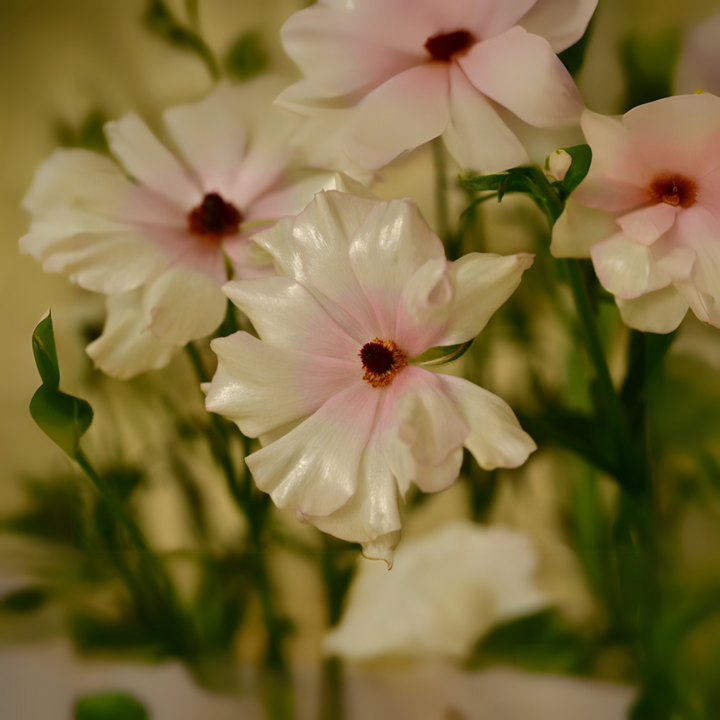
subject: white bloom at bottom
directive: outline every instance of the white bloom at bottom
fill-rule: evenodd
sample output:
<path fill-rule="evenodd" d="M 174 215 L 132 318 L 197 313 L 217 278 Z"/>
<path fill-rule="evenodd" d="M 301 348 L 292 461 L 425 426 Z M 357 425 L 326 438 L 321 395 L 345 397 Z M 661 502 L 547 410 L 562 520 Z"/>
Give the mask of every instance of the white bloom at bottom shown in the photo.
<path fill-rule="evenodd" d="M 298 515 L 334 536 L 363 544 L 365 555 L 390 561 L 402 527 L 397 502 L 413 482 L 424 492 L 437 492 L 451 485 L 459 474 L 464 444 L 484 468 L 520 466 L 536 447 L 504 401 L 463 379 L 435 374 L 412 361 L 431 347 L 464 343 L 474 338 L 516 287 L 533 257 L 523 253 L 509 257 L 473 253 L 452 264 L 445 259 L 443 246 L 408 199 L 387 202 L 332 191 L 319 193 L 303 212 L 253 237 L 273 257 L 278 276 L 225 284 L 226 295 L 252 320 L 260 339 L 243 332 L 212 342 L 220 364 L 208 391 L 206 408 L 232 419 L 248 437 L 259 437 L 264 447 L 246 459 L 256 483 L 280 508 L 294 508 Z"/>
<path fill-rule="evenodd" d="M 340 624 L 325 637 L 325 652 L 348 659 L 360 661 L 384 657 L 443 657 L 463 659 L 483 633 L 494 624 L 536 611 L 547 605 L 547 600 L 533 581 L 536 564 L 535 554 L 528 537 L 500 526 L 485 528 L 468 521 L 455 521 L 426 536 L 405 542 L 396 552 L 392 574 L 374 563 L 363 563 L 351 588 L 346 609 Z"/>

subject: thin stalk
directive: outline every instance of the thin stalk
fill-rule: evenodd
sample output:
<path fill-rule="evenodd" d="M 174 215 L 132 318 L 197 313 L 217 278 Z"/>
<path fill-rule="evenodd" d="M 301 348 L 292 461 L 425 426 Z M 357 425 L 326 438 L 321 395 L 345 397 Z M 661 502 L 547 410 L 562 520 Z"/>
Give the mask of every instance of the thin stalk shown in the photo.
<path fill-rule="evenodd" d="M 448 191 L 445 158 L 445 149 L 444 144 L 441 138 L 437 136 L 431 143 L 435 173 L 435 192 L 436 220 L 438 236 L 446 243 L 449 239 L 449 218 L 447 196 Z"/>
<path fill-rule="evenodd" d="M 200 31 L 198 0 L 185 0 L 185 10 L 189 25 L 198 35 Z"/>
<path fill-rule="evenodd" d="M 344 715 L 343 696 L 343 668 L 341 660 L 336 657 L 328 657 L 323 660 L 321 685 L 322 689 L 320 711 L 320 720 L 343 720 Z"/>

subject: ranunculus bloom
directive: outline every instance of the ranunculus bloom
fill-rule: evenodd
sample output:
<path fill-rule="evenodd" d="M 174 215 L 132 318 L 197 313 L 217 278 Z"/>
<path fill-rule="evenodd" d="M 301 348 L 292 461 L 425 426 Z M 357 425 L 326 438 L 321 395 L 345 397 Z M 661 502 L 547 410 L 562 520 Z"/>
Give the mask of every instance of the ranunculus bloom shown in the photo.
<path fill-rule="evenodd" d="M 321 530 L 347 540 L 364 543 L 366 556 L 390 558 L 401 527 L 397 499 L 413 482 L 426 493 L 444 490 L 458 477 L 464 444 L 484 468 L 515 467 L 523 463 L 536 446 L 519 425 L 511 409 L 499 398 L 464 379 L 433 373 L 411 361 L 429 348 L 463 343 L 474 338 L 518 284 L 533 257 L 525 253 L 507 257 L 473 253 L 452 264 L 446 260 L 443 246 L 409 199 L 388 202 L 332 191 L 320 193 L 297 218 L 285 218 L 253 239 L 273 257 L 278 277 L 226 283 L 224 292 L 252 320 L 260 339 L 243 332 L 212 341 L 220 363 L 208 392 L 206 408 L 232 419 L 248 437 L 260 437 L 264 447 L 246 459 L 256 483 L 281 508 L 290 507 Z"/>
<path fill-rule="evenodd" d="M 482 527 L 467 521 L 455 521 L 426 536 L 404 542 L 395 555 L 393 572 L 389 574 L 373 563 L 363 563 L 353 583 L 341 622 L 325 638 L 325 651 L 345 659 L 362 661 L 385 657 L 446 657 L 460 660 L 466 657 L 477 640 L 492 626 L 538 610 L 547 605 L 547 599 L 534 583 L 536 556 L 528 538 L 517 532 L 501 527 Z"/>
<path fill-rule="evenodd" d="M 20 252 L 33 254 L 47 272 L 62 272 L 81 287 L 109 295 L 107 322 L 102 336 L 88 347 L 88 353 L 104 372 L 122 378 L 165 365 L 180 346 L 215 331 L 225 315 L 226 299 L 219 288 L 227 281 L 226 258 L 237 277 L 252 277 L 272 271 L 269 258 L 253 259 L 248 237 L 259 226 L 300 211 L 331 176 L 318 176 L 288 187 L 286 171 L 291 155 L 286 143 L 296 123 L 270 104 L 282 85 L 277 79 L 267 78 L 235 87 L 222 84 L 202 102 L 168 109 L 162 119 L 183 160 L 167 150 L 133 111 L 105 127 L 110 147 L 122 167 L 107 157 L 80 149 L 59 149 L 40 166 L 22 206 L 33 216 L 29 233 L 20 240 Z"/>
<path fill-rule="evenodd" d="M 346 128 L 343 146 L 346 154 L 366 169 L 380 168 L 401 153 L 442 135 L 447 147 L 461 166 L 480 171 L 502 170 L 528 161 L 524 148 L 503 119 L 506 112 L 535 127 L 552 127 L 577 121 L 584 105 L 573 81 L 556 54 L 581 38 L 598 0 L 360 0 L 348 2 L 322 0 L 290 17 L 281 30 L 283 45 L 306 76 L 278 97 L 279 104 L 310 117 L 320 114 L 327 125 L 329 110 L 335 110 Z"/>
<path fill-rule="evenodd" d="M 581 124 L 594 156 L 589 174 L 575 192 L 554 229 L 552 251 L 556 256 L 591 257 L 602 286 L 615 295 L 624 323 L 639 330 L 660 333 L 670 332 L 680 324 L 689 306 L 701 320 L 720 328 L 720 98 L 707 94 L 670 97 L 632 109 L 621 118 L 607 117 L 585 110 Z"/>

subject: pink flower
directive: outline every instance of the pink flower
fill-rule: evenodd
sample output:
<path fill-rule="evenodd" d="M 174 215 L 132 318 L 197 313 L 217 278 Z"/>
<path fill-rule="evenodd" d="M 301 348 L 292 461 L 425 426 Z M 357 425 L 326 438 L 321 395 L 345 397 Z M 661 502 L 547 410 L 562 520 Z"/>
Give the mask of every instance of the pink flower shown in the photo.
<path fill-rule="evenodd" d="M 344 152 L 365 169 L 379 168 L 403 152 L 442 135 L 447 147 L 462 167 L 485 171 L 502 170 L 528 161 L 525 151 L 506 121 L 546 128 L 576 122 L 584 106 L 573 81 L 556 54 L 581 38 L 598 0 L 363 0 L 322 0 L 292 16 L 280 30 L 285 49 L 303 71 L 305 78 L 285 91 L 276 102 L 304 115 L 321 117 L 328 124 L 328 109 L 334 109 L 345 129 Z"/>
<path fill-rule="evenodd" d="M 635 329 L 659 333 L 671 332 L 680 324 L 689 306 L 701 321 L 720 327 L 720 98 L 707 94 L 671 97 L 634 108 L 621 118 L 606 117 L 585 110 L 581 123 L 594 155 L 589 175 L 577 189 L 554 230 L 552 252 L 558 256 L 591 256 L 600 283 L 615 296 L 624 322 Z"/>
<path fill-rule="evenodd" d="M 111 150 L 122 166 L 99 154 L 79 149 L 57 151 L 40 166 L 22 206 L 33 216 L 29 233 L 20 240 L 21 252 L 31 254 L 49 272 L 62 272 L 81 287 L 108 295 L 108 319 L 102 336 L 87 348 L 100 369 L 122 379 L 166 364 L 181 345 L 214 332 L 224 317 L 227 302 L 220 289 L 227 278 L 226 257 L 237 277 L 251 277 L 271 272 L 270 257 L 250 250 L 249 235 L 260 226 L 268 226 L 284 215 L 297 213 L 332 176 L 318 176 L 289 187 L 285 175 L 291 156 L 286 143 L 296 124 L 270 105 L 282 84 L 271 77 L 236 87 L 222 84 L 202 102 L 168 109 L 162 118 L 183 159 L 165 148 L 133 111 L 105 127 Z"/>
<path fill-rule="evenodd" d="M 418 356 L 431 347 L 461 344 L 475 337 L 517 285 L 533 257 L 525 253 L 507 257 L 473 253 L 452 264 L 446 261 L 442 244 L 408 199 L 384 202 L 332 191 L 320 193 L 297 218 L 286 218 L 253 239 L 273 257 L 278 276 L 226 284 L 223 290 L 252 321 L 260 339 L 243 332 L 211 342 L 220 364 L 208 392 L 206 408 L 232 419 L 249 437 L 259 437 L 264 447 L 246 459 L 258 487 L 270 494 L 277 507 L 290 508 L 323 531 L 347 540 L 363 543 L 366 556 L 389 559 L 401 527 L 397 498 L 414 483 L 425 492 L 443 491 L 458 477 L 464 444 L 484 468 L 515 467 L 523 463 L 536 446 L 519 425 L 512 411 L 500 398 L 461 378 L 433 373 L 415 363 Z"/>

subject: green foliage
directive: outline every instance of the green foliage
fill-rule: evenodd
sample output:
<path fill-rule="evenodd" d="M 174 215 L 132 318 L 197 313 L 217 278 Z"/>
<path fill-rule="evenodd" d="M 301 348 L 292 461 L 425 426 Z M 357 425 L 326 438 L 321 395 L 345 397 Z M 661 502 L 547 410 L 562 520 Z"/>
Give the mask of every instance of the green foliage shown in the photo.
<path fill-rule="evenodd" d="M 60 121 L 57 125 L 56 131 L 59 144 L 64 147 L 75 148 L 81 148 L 107 155 L 111 154 L 103 128 L 107 121 L 107 117 L 101 109 L 95 109 L 90 111 L 78 129 L 64 121 Z"/>
<path fill-rule="evenodd" d="M 213 79 L 219 79 L 220 73 L 217 62 L 210 49 L 198 34 L 191 29 L 180 24 L 162 0 L 149 0 L 144 17 L 144 23 L 148 30 L 164 41 L 176 48 L 196 54 L 205 64 Z"/>
<path fill-rule="evenodd" d="M 21 589 L 4 595 L 0 600 L 0 612 L 19 613 L 30 613 L 39 609 L 45 605 L 49 598 L 49 594 L 47 588 L 36 586 Z"/>
<path fill-rule="evenodd" d="M 431 348 L 419 355 L 409 361 L 412 364 L 427 367 L 441 366 L 455 361 L 464 355 L 471 346 L 475 339 L 471 340 L 461 344 Z"/>
<path fill-rule="evenodd" d="M 116 692 L 87 696 L 78 700 L 75 709 L 75 720 L 149 720 L 149 715 L 143 704 L 129 694 L 122 692 Z"/>
<path fill-rule="evenodd" d="M 60 377 L 51 316 L 49 314 L 34 330 L 32 344 L 37 367 L 44 384 L 37 390 L 30 403 L 30 412 L 37 425 L 42 429 L 45 434 L 73 459 L 77 459 L 79 450 L 79 442 L 92 423 L 93 413 L 91 406 L 85 401 L 60 391 L 59 386 Z"/>
<path fill-rule="evenodd" d="M 263 39 L 259 32 L 251 30 L 240 35 L 230 48 L 226 60 L 226 68 L 229 75 L 241 81 L 247 81 L 263 73 L 268 69 L 270 61 Z"/>
<path fill-rule="evenodd" d="M 592 151 L 589 145 L 583 144 L 562 149 L 571 156 L 572 162 L 561 182 L 553 183 L 563 200 L 567 198 L 577 187 L 587 175 L 592 161 Z"/>

